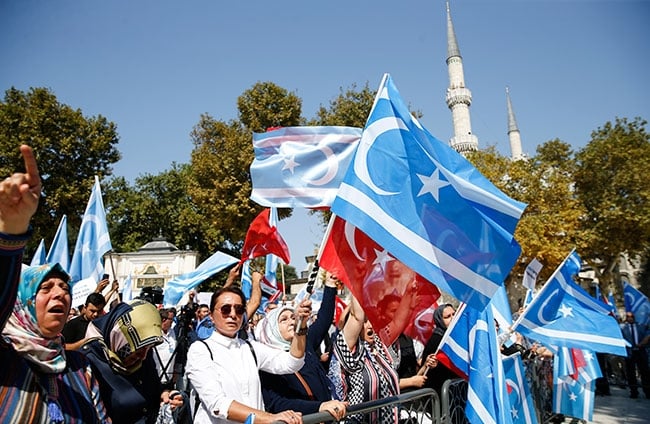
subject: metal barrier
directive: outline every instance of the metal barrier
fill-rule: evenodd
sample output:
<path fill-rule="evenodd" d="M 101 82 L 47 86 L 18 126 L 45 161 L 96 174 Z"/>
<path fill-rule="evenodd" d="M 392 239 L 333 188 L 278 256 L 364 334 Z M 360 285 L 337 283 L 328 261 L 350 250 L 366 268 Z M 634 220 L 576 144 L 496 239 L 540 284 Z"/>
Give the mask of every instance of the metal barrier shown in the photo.
<path fill-rule="evenodd" d="M 440 401 L 436 392 L 431 388 L 417 390 L 386 398 L 349 406 L 347 409 L 345 417 L 340 421 L 353 422 L 345 419 L 351 415 L 359 416 L 359 414 L 364 415 L 383 407 L 392 406 L 399 409 L 400 423 L 419 424 L 442 424 L 440 417 Z M 332 422 L 332 415 L 326 412 L 321 412 L 302 416 L 303 424 L 314 424 L 326 422 Z M 283 421 L 277 421 L 273 424 L 283 424 Z"/>
<path fill-rule="evenodd" d="M 447 380 L 443 384 L 441 391 L 441 424 L 464 424 L 469 423 L 465 415 L 465 408 L 467 401 L 468 382 L 460 378 Z"/>

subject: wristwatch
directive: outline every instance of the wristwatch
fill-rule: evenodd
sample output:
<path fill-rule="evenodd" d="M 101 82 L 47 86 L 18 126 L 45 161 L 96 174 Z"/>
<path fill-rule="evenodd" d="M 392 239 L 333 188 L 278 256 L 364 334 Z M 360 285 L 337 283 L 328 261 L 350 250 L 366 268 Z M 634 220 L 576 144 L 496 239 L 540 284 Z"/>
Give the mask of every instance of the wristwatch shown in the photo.
<path fill-rule="evenodd" d="M 301 328 L 296 331 L 295 334 L 299 336 L 307 335 L 308 331 L 308 327 L 303 327 L 305 328 Z"/>

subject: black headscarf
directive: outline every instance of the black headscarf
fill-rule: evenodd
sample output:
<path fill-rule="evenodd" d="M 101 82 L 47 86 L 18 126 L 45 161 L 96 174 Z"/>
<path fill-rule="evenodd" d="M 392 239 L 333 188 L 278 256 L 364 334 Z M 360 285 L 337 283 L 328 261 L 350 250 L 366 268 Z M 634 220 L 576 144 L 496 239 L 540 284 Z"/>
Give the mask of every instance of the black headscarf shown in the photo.
<path fill-rule="evenodd" d="M 435 334 L 444 335 L 445 331 L 446 331 L 447 327 L 444 322 L 443 316 L 444 310 L 448 307 L 454 308 L 452 304 L 447 303 L 442 305 L 441 305 L 435 310 L 433 314 L 433 318 L 435 326 L 434 331 Z"/>

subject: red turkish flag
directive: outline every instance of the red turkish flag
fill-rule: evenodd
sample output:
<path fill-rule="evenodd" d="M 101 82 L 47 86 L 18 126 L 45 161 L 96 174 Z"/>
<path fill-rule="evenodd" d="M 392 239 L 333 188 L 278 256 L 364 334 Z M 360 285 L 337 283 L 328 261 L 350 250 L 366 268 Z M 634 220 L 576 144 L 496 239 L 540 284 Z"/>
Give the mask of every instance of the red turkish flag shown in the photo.
<path fill-rule="evenodd" d="M 335 298 L 335 306 L 334 323 L 338 323 L 340 319 L 342 314 L 347 307 L 348 305 L 337 295 Z"/>
<path fill-rule="evenodd" d="M 242 257 L 240 263 L 252 259 L 270 254 L 274 254 L 284 261 L 285 265 L 290 263 L 290 255 L 288 247 L 275 226 L 271 227 L 269 221 L 270 209 L 266 208 L 253 220 L 248 230 L 242 251 Z"/>
<path fill-rule="evenodd" d="M 440 294 L 437 287 L 417 274 L 392 256 L 388 252 L 359 230 L 339 217 L 336 217 L 324 246 L 319 262 L 322 268 L 337 276 L 360 302 L 374 329 L 386 345 L 392 344 L 401 332 L 424 343 L 428 341 L 433 329 L 432 313 Z M 408 314 L 402 328 L 391 328 L 390 334 L 385 331 L 391 321 L 395 326 L 398 320 L 393 319 L 405 312 Z"/>

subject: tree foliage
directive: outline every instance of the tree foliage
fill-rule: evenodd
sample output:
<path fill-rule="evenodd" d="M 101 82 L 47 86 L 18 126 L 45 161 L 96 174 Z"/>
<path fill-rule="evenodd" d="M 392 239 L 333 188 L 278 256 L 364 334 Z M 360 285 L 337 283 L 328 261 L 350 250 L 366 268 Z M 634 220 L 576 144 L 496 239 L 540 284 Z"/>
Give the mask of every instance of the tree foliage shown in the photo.
<path fill-rule="evenodd" d="M 258 82 L 240 96 L 237 101 L 239 113 L 239 119 L 243 127 L 247 128 L 250 132 L 263 132 L 272 127 L 278 127 L 299 125 L 302 121 L 301 115 L 302 111 L 302 101 L 294 92 L 289 92 L 285 89 L 271 82 Z"/>
<path fill-rule="evenodd" d="M 34 249 L 43 237 L 50 244 L 63 214 L 67 215 L 70 236 L 74 239 L 90 195 L 95 174 L 102 180 L 112 174 L 112 165 L 120 160 L 120 154 L 116 147 L 118 140 L 115 124 L 100 115 L 92 117 L 85 117 L 81 110 L 59 103 L 54 94 L 44 88 L 31 88 L 27 93 L 10 87 L 5 93 L 4 99 L 0 104 L 0 158 L 0 174 L 8 175 L 23 167 L 18 147 L 24 143 L 33 147 L 38 161 L 42 182 L 43 192 L 39 208 L 32 221 L 34 233 L 27 250 Z"/>
<path fill-rule="evenodd" d="M 576 154 L 577 170 L 575 174 L 575 192 L 586 210 L 580 229 L 585 239 L 580 251 L 585 258 L 601 265 L 596 268 L 603 271 L 599 278 L 610 283 L 622 253 L 634 259 L 648 250 L 650 243 L 650 188 L 648 184 L 647 172 L 650 168 L 650 138 L 645 128 L 647 122 L 639 118 L 629 121 L 625 118 L 616 118 L 614 123 L 609 122 L 591 133 L 591 141 Z"/>

